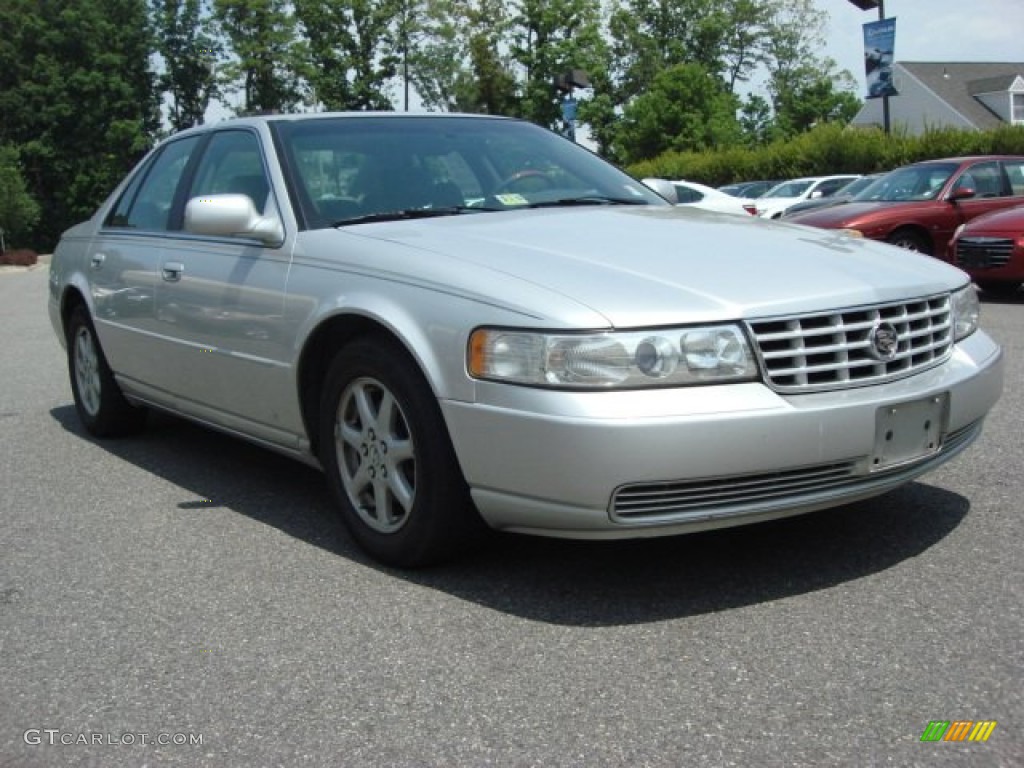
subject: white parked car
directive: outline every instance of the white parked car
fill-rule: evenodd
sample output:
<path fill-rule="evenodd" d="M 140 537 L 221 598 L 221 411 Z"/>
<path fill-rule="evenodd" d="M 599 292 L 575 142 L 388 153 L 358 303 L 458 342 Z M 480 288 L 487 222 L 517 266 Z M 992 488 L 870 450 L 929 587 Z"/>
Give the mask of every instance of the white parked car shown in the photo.
<path fill-rule="evenodd" d="M 851 181 L 860 177 L 855 174 L 837 175 L 799 178 L 780 183 L 756 200 L 756 213 L 763 218 L 779 219 L 789 207 L 803 201 L 828 197 L 834 194 Z"/>
<path fill-rule="evenodd" d="M 735 197 L 716 189 L 690 181 L 678 180 L 671 182 L 676 191 L 677 205 L 694 207 L 721 212 L 743 215 L 754 215 L 756 211 L 754 201 L 750 199 Z"/>

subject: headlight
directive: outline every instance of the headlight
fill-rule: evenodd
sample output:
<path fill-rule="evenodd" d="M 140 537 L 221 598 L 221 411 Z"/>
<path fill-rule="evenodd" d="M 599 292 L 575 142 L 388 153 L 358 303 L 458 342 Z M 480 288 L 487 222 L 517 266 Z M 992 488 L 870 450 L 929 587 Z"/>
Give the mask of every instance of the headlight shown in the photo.
<path fill-rule="evenodd" d="M 952 301 L 954 328 L 954 340 L 958 341 L 968 336 L 977 330 L 979 324 L 980 304 L 976 290 L 973 284 L 969 284 L 964 288 L 954 292 L 951 297 Z"/>
<path fill-rule="evenodd" d="M 480 328 L 471 334 L 467 354 L 467 369 L 472 377 L 520 384 L 561 388 L 594 389 L 658 387 L 754 380 L 758 374 L 757 365 L 743 331 L 735 324 L 640 331 L 579 334 L 533 332 L 507 329 Z"/>
<path fill-rule="evenodd" d="M 856 238 L 863 238 L 864 236 L 863 232 L 859 230 L 850 228 L 843 228 L 836 230 L 848 236 Z"/>

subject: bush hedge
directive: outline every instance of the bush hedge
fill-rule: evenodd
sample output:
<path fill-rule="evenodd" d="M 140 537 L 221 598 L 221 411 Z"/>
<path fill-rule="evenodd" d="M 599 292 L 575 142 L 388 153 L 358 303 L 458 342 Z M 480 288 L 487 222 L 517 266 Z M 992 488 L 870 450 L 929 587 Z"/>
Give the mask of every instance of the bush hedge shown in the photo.
<path fill-rule="evenodd" d="M 1003 126 L 991 131 L 983 132 L 948 129 L 932 129 L 919 136 L 896 133 L 886 136 L 881 129 L 847 127 L 827 123 L 787 141 L 781 141 L 756 149 L 734 147 L 698 152 L 667 152 L 655 158 L 630 165 L 626 170 L 638 178 L 651 177 L 689 180 L 716 186 L 738 181 L 847 173 L 868 173 L 884 171 L 913 162 L 943 157 L 989 154 L 1024 154 L 1024 126 Z"/>
<path fill-rule="evenodd" d="M 11 265 L 16 266 L 32 266 L 36 264 L 38 259 L 38 255 L 34 250 L 28 249 L 13 249 L 0 252 L 0 265 L 7 266 Z"/>

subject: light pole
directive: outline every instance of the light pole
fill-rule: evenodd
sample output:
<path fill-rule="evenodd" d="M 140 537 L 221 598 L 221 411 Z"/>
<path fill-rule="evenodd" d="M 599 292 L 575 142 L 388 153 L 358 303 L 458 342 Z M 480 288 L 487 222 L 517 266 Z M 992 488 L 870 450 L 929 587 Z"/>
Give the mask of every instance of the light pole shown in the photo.
<path fill-rule="evenodd" d="M 879 21 L 885 20 L 884 0 L 849 0 L 849 2 L 862 10 L 869 10 L 877 7 L 878 11 L 878 17 Z M 883 95 L 882 99 L 883 111 L 883 127 L 886 135 L 890 135 L 890 107 L 888 95 Z"/>

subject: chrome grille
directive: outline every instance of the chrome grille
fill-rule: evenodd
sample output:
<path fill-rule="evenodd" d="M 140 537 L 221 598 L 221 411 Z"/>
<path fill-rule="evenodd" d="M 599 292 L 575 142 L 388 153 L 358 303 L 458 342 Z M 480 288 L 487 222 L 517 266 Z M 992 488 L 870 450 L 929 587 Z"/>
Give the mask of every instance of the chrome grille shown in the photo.
<path fill-rule="evenodd" d="M 802 392 L 862 386 L 896 379 L 938 364 L 950 353 L 952 345 L 952 320 L 949 294 L 917 300 L 848 309 L 832 312 L 750 321 L 748 326 L 755 339 L 768 382 L 774 389 L 784 392 Z M 897 332 L 898 342 L 895 356 L 888 360 L 877 360 L 871 338 L 872 330 L 881 323 L 891 324 Z"/>
<path fill-rule="evenodd" d="M 1004 266 L 1009 263 L 1014 245 L 1012 238 L 978 237 L 973 238 L 969 237 L 960 239 L 957 243 L 956 252 L 956 262 L 958 266 L 969 268 L 995 268 Z"/>
<path fill-rule="evenodd" d="M 908 480 L 945 461 L 968 446 L 981 433 L 982 423 L 980 419 L 944 436 L 939 452 L 909 466 L 903 465 L 865 473 L 863 469 L 865 459 L 835 462 L 782 471 L 675 481 L 639 483 L 620 487 L 613 495 L 610 508 L 611 519 L 626 524 L 661 522 L 667 523 L 751 513 L 760 510 L 801 504 L 821 494 L 868 492 L 879 484 Z"/>
<path fill-rule="evenodd" d="M 849 461 L 786 471 L 678 482 L 650 483 L 619 488 L 613 499 L 613 516 L 625 520 L 670 514 L 691 513 L 739 504 L 749 504 L 767 501 L 775 498 L 820 491 L 848 481 L 855 472 L 857 462 Z"/>

